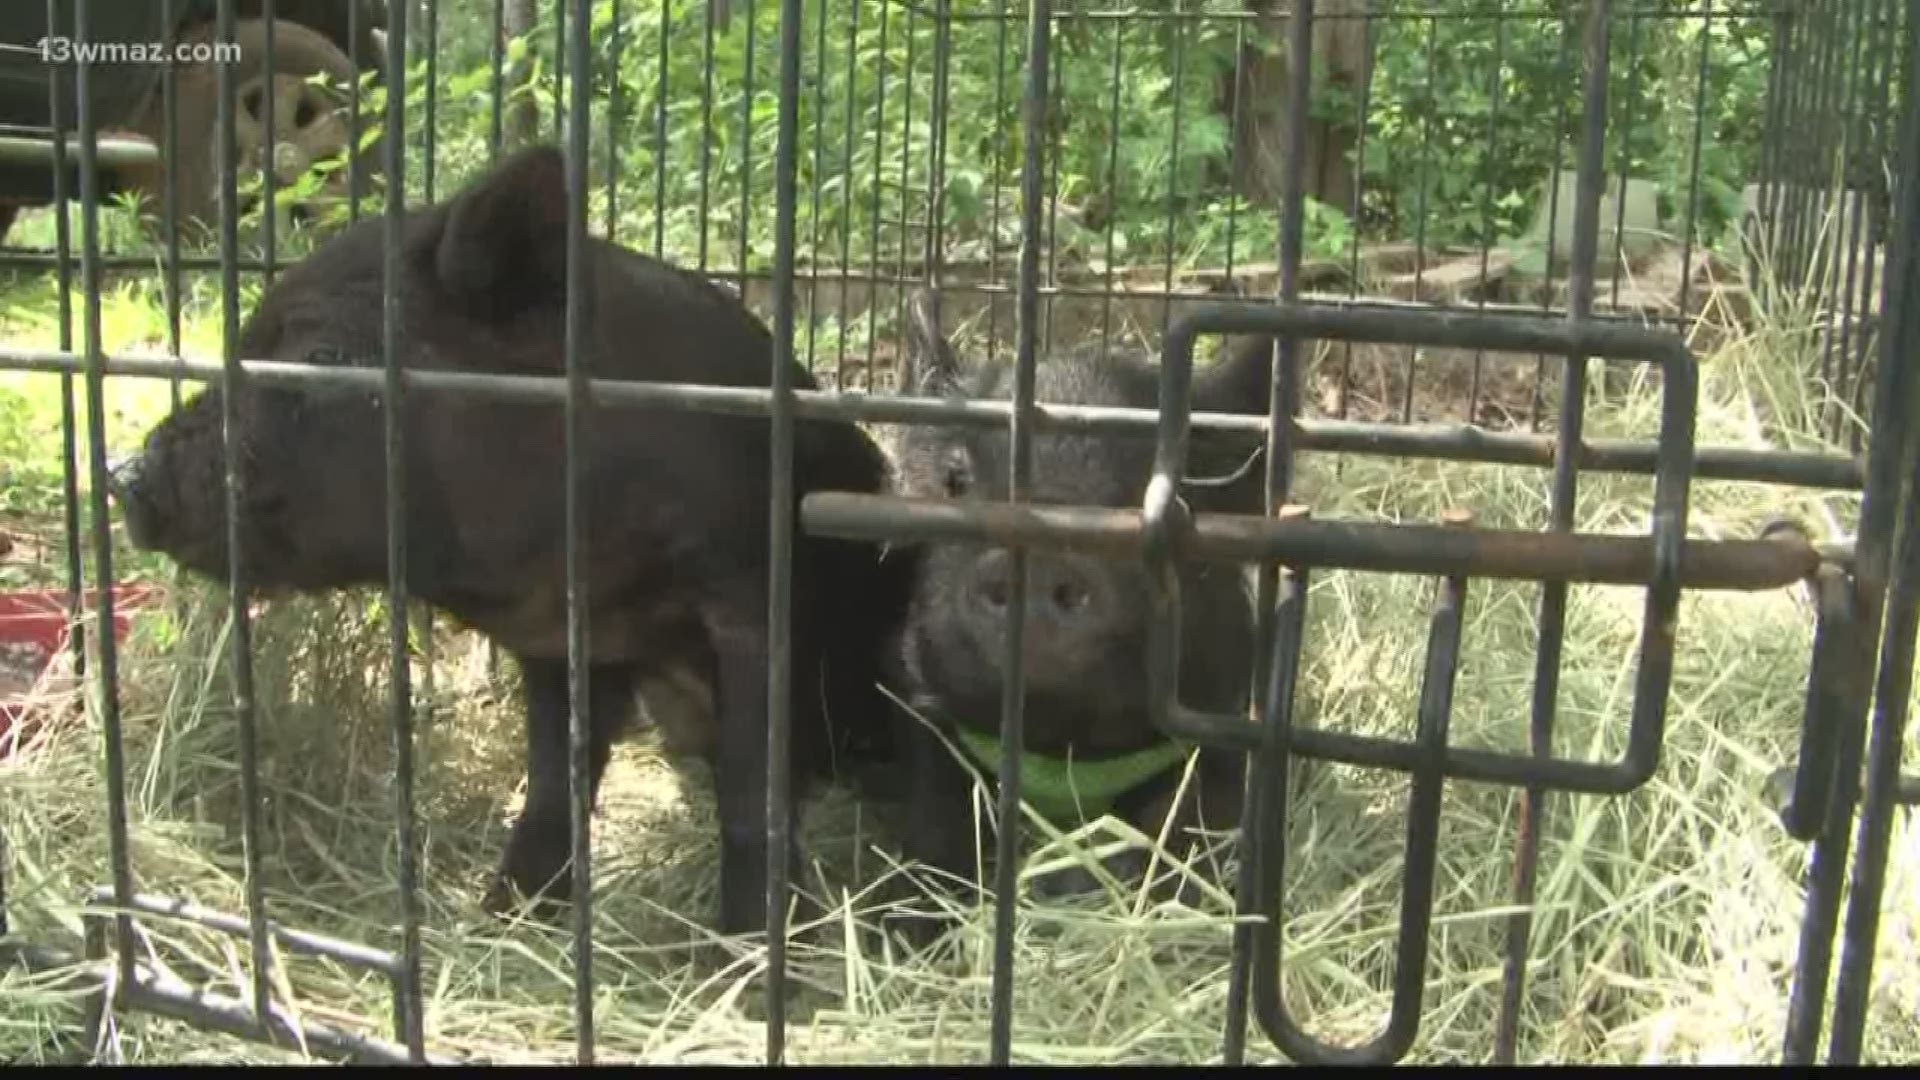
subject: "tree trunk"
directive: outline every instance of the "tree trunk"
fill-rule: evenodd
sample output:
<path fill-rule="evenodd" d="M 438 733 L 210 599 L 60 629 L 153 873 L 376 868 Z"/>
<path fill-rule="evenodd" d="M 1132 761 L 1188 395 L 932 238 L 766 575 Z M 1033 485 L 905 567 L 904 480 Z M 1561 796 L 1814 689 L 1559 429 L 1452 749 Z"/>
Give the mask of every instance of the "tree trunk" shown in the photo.
<path fill-rule="evenodd" d="M 1255 21 L 1240 51 L 1234 72 L 1224 79 L 1217 108 L 1232 117 L 1238 89 L 1238 118 L 1233 131 L 1234 187 L 1245 197 L 1258 203 L 1278 205 L 1284 165 L 1285 120 L 1289 106 L 1288 18 L 1276 0 L 1247 0 L 1248 10 L 1267 17 Z M 1356 100 L 1370 77 L 1369 20 L 1361 17 L 1367 0 L 1319 0 L 1312 35 L 1315 84 L 1344 87 Z M 1309 117 L 1306 135 L 1305 194 L 1346 212 L 1351 210 L 1355 192 L 1352 157 L 1360 117 L 1349 114 L 1328 120 Z"/>
<path fill-rule="evenodd" d="M 530 144 L 538 138 L 539 111 L 535 100 L 521 96 L 504 102 L 503 150 L 509 151 Z M 506 0 L 503 15 L 503 32 L 506 39 L 531 36 L 536 26 L 536 0 Z M 509 87 L 517 87 L 528 79 L 529 64 L 523 63 L 509 63 L 505 76 Z"/>

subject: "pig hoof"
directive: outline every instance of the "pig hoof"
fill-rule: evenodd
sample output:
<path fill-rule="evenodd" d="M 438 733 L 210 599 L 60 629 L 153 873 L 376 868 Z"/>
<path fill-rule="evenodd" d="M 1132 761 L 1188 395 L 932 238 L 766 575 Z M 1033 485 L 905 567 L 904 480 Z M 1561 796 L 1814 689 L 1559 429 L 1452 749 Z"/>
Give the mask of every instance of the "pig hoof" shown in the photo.
<path fill-rule="evenodd" d="M 571 906 L 565 898 L 526 890 L 505 875 L 496 874 L 491 880 L 482 900 L 482 909 L 490 916 L 505 921 L 521 916 L 530 921 L 556 926 L 564 926 L 566 914 Z"/>

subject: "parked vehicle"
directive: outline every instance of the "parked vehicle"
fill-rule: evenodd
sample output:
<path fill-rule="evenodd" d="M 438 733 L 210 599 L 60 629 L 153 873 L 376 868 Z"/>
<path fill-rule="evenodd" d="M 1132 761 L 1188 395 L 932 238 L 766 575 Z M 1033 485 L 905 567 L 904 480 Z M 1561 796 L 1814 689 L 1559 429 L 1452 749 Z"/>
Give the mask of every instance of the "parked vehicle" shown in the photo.
<path fill-rule="evenodd" d="M 0 7 L 0 241 L 21 208 L 51 205 L 55 196 L 54 92 L 57 83 L 67 135 L 68 198 L 79 197 L 77 121 L 73 79 L 48 77 L 91 52 L 89 106 L 95 120 L 99 193 L 136 192 L 157 215 L 166 189 L 166 125 L 162 73 L 171 58 L 175 78 L 177 207 L 182 221 L 214 222 L 218 213 L 218 64 L 234 64 L 236 146 L 242 184 L 270 162 L 277 185 L 287 189 L 321 162 L 347 157 L 354 134 L 342 89 L 354 80 L 356 67 L 379 78 L 388 10 L 385 0 L 277 0 L 273 5 L 273 63 L 268 66 L 266 0 L 237 0 L 233 54 L 216 46 L 216 0 L 90 0 L 86 45 L 75 44 L 71 0 L 59 4 L 61 27 L 49 34 L 48 5 L 40 0 L 11 0 Z M 348 196 L 356 173 L 363 193 L 379 165 L 377 153 L 361 153 L 358 169 L 339 168 L 318 187 L 318 198 Z M 274 88 L 270 121 L 265 90 Z M 326 75 L 325 87 L 311 78 Z"/>

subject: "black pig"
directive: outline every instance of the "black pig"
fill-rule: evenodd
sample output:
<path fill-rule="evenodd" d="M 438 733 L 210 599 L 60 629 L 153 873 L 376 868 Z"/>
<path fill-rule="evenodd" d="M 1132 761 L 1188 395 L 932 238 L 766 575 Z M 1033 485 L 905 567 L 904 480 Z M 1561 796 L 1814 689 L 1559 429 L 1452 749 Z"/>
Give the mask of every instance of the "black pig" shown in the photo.
<path fill-rule="evenodd" d="M 764 928 L 766 716 L 768 669 L 770 431 L 765 418 L 600 405 L 590 413 L 582 462 L 590 632 L 591 782 L 596 791 L 613 742 L 632 720 L 636 690 L 692 682 L 712 704 L 661 722 L 668 746 L 712 763 L 722 827 L 720 931 L 731 934 Z M 518 400 L 413 390 L 405 405 L 407 574 L 412 593 L 513 653 L 523 671 L 528 792 L 484 901 L 490 912 L 509 911 L 517 890 L 548 918 L 571 895 L 563 404 L 558 399 Z M 403 365 L 412 369 L 552 377 L 564 373 L 566 269 L 564 157 L 548 146 L 511 155 L 449 201 L 407 213 L 399 289 Z M 238 407 L 244 501 L 240 531 L 246 581 L 264 591 L 316 591 L 385 583 L 387 568 L 382 401 L 369 389 L 246 386 Z M 795 537 L 791 693 L 796 801 L 809 776 L 830 775 L 835 757 L 884 754 L 885 729 L 873 671 L 893 587 L 877 546 Z M 766 387 L 772 375 L 772 336 L 740 301 L 706 279 L 601 240 L 589 240 L 593 288 L 584 357 L 596 379 Z M 243 357 L 373 368 L 382 354 L 383 223 L 372 219 L 335 237 L 270 286 L 240 334 Z M 118 469 L 113 486 L 135 543 L 216 579 L 228 573 L 220 388 L 190 401 L 151 432 L 142 455 Z M 854 424 L 803 421 L 795 427 L 794 497 L 822 488 L 873 492 L 886 484 L 886 457 Z"/>
<path fill-rule="evenodd" d="M 1154 836 L 1172 808 L 1184 761 L 1149 720 L 1147 704 L 1148 593 L 1140 566 L 1078 555 L 1031 551 L 1024 648 L 1026 751 L 1058 761 L 1106 762 L 1114 812 Z M 915 548 L 916 584 L 890 675 L 915 713 L 958 739 L 985 777 L 994 776 L 1001 711 L 1009 566 L 1007 549 L 944 542 Z M 1192 707 L 1230 713 L 1245 709 L 1250 676 L 1252 607 L 1243 572 L 1229 565 L 1183 566 L 1182 700 Z M 1152 473 L 1153 439 L 1040 431 L 1033 435 L 1032 503 L 1139 508 Z M 975 852 L 967 805 L 971 781 L 950 752 L 909 716 L 898 737 L 915 775 L 902 845 L 925 864 L 965 876 Z M 1010 447 L 1005 429 L 928 428 L 912 428 L 900 438 L 897 488 L 906 496 L 997 501 L 1008 498 Z M 1042 359 L 1036 369 L 1037 400 L 1062 404 L 1154 408 L 1158 401 L 1158 371 L 1144 356 L 1089 347 Z M 960 365 L 940 329 L 924 289 L 909 304 L 910 388 L 919 395 L 1011 400 L 1015 374 L 1012 364 Z M 1195 511 L 1261 512 L 1263 469 L 1252 468 L 1261 438 L 1195 431 L 1190 442 L 1189 477 L 1217 477 L 1215 484 L 1183 484 L 1183 496 Z M 1262 337 L 1237 346 L 1220 362 L 1196 372 L 1191 401 L 1196 412 L 1267 413 L 1272 340 Z M 1244 755 L 1205 749 L 1170 837 L 1176 855 L 1192 842 L 1189 827 L 1230 828 L 1239 822 Z M 1091 886 L 1091 877 L 1077 870 L 1043 879 L 1042 887 L 1055 894 Z M 1124 881 L 1145 869 L 1141 852 L 1122 852 L 1109 867 Z"/>

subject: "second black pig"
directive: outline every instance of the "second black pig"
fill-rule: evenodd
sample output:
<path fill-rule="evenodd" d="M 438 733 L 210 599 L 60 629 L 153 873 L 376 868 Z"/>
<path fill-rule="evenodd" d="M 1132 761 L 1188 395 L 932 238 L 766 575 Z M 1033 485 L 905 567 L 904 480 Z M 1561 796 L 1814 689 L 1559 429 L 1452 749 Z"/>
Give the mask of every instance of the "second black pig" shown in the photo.
<path fill-rule="evenodd" d="M 1154 836 L 1171 809 L 1186 758 L 1150 721 L 1147 704 L 1148 592 L 1141 567 L 1082 555 L 1030 552 L 1023 641 L 1026 795 L 1048 818 L 1114 812 Z M 915 548 L 916 584 L 895 657 L 902 701 L 946 734 L 986 777 L 995 775 L 1004 673 L 1010 560 L 1006 549 L 940 542 Z M 1245 708 L 1250 677 L 1252 605 L 1243 574 L 1236 566 L 1184 565 L 1181 699 L 1191 707 L 1232 714 Z M 1137 509 L 1153 471 L 1153 439 L 1040 430 L 1033 435 L 1030 502 Z M 907 717 L 898 739 L 914 771 L 902 845 L 924 863 L 964 876 L 976 851 L 968 807 L 970 776 L 919 721 Z M 914 427 L 900 439 L 897 489 L 906 496 L 994 501 L 1008 498 L 1010 448 L 1005 428 L 965 429 Z M 1060 404 L 1153 408 L 1158 400 L 1158 373 L 1143 355 L 1087 347 L 1041 360 L 1036 369 L 1037 400 Z M 911 389 L 919 395 L 1011 400 L 1015 375 L 1012 364 L 961 364 L 947 343 L 924 290 L 910 304 Z M 1182 493 L 1194 511 L 1261 512 L 1263 470 L 1247 467 L 1262 444 L 1259 436 L 1194 432 L 1188 475 L 1231 478 L 1223 483 L 1185 487 Z M 1271 339 L 1255 339 L 1195 374 L 1193 411 L 1265 414 L 1270 390 Z M 1195 826 L 1216 829 L 1237 826 L 1243 788 L 1243 754 L 1207 749 L 1200 751 L 1195 782 L 1178 809 L 1171 836 L 1176 853 L 1187 849 Z M 1042 880 L 1049 892 L 1085 889 L 1092 878 L 1078 870 Z M 1137 878 L 1145 856 L 1130 850 L 1109 863 L 1122 879 Z"/>

